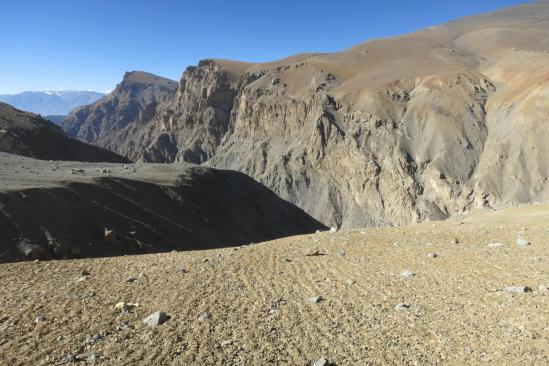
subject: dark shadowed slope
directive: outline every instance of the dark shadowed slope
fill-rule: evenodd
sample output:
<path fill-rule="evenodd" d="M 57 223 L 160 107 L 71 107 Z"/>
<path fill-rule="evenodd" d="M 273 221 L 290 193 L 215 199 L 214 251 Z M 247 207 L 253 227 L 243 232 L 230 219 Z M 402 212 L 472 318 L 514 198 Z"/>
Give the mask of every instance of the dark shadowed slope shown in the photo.
<path fill-rule="evenodd" d="M 67 137 L 58 126 L 34 114 L 18 110 L 7 104 L 0 102 L 0 151 L 46 160 L 64 160 L 98 162 L 129 162 L 129 160 L 123 157 L 102 148 L 90 145 Z"/>
<path fill-rule="evenodd" d="M 268 189 L 241 173 L 194 166 L 187 164 L 150 164 L 140 165 L 90 164 L 41 161 L 0 153 L 0 262 L 40 258 L 94 257 L 179 250 L 201 249 L 240 245 L 308 232 L 326 228 L 294 205 L 281 199 Z"/>

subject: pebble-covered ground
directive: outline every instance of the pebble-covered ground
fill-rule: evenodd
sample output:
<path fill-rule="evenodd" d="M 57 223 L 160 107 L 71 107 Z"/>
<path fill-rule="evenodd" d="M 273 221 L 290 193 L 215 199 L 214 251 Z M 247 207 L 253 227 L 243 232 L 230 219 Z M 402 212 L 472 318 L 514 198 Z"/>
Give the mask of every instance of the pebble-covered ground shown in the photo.
<path fill-rule="evenodd" d="M 72 364 L 133 365 L 439 365 L 444 364 L 549 365 L 549 269 L 549 207 L 533 207 L 482 213 L 466 219 L 393 228 L 376 228 L 299 236 L 239 248 L 98 259 L 0 264 L 0 365 L 49 365 Z M 156 311 L 164 312 L 170 318 L 158 326 L 145 325 L 142 320 Z M 160 318 L 154 317 L 148 321 L 154 325 Z"/>

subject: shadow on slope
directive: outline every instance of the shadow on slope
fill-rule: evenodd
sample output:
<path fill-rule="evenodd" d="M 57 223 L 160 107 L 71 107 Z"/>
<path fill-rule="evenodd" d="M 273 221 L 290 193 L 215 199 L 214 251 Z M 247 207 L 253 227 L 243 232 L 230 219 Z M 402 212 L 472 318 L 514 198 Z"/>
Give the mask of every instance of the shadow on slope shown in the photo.
<path fill-rule="evenodd" d="M 0 194 L 0 260 L 4 262 L 38 258 L 45 259 L 79 257 L 96 257 L 143 253 L 203 249 L 234 246 L 311 232 L 325 227 L 295 206 L 281 199 L 271 191 L 242 173 L 197 167 L 193 167 L 185 170 L 174 185 L 160 185 L 147 182 L 117 178 L 98 178 L 92 183 L 68 183 L 62 187 L 46 188 L 36 188 Z"/>

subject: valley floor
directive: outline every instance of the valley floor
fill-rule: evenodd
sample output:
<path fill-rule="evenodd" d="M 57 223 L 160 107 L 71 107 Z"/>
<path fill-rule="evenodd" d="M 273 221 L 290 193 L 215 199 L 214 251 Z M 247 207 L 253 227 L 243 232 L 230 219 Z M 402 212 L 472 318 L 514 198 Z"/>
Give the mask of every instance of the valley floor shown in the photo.
<path fill-rule="evenodd" d="M 118 365 L 310 365 L 322 357 L 336 365 L 425 364 L 514 364 L 549 365 L 549 296 L 541 285 L 549 286 L 549 207 L 529 207 L 491 212 L 485 211 L 464 219 L 394 228 L 374 228 L 299 236 L 239 248 L 95 259 L 0 264 L 0 365 L 102 364 Z M 143 324 L 142 319 L 160 309 L 172 318 L 155 328 Z M 133 310 L 122 312 L 114 307 L 118 302 L 139 303 Z M 511 294 L 505 289 L 513 286 L 529 286 L 533 291 Z M 517 237 L 526 238 L 531 245 L 517 246 Z M 407 270 L 415 274 L 407 278 L 401 274 Z"/>

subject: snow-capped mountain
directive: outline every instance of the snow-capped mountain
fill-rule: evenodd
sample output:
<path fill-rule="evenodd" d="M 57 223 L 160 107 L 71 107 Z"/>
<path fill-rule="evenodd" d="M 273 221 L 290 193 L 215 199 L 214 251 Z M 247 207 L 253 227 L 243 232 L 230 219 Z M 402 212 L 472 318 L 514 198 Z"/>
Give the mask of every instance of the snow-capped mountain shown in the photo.
<path fill-rule="evenodd" d="M 92 91 L 57 90 L 51 91 L 28 91 L 17 94 L 8 94 L 0 95 L 0 101 L 7 103 L 18 109 L 43 115 L 67 115 L 70 111 L 76 107 L 93 103 L 103 97 L 106 93 L 102 92 Z"/>

